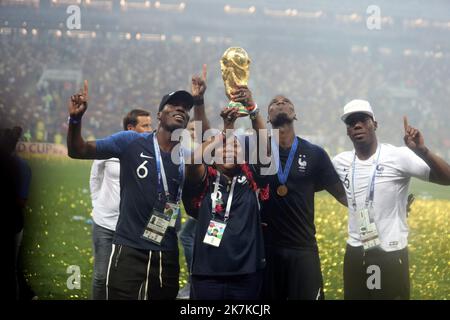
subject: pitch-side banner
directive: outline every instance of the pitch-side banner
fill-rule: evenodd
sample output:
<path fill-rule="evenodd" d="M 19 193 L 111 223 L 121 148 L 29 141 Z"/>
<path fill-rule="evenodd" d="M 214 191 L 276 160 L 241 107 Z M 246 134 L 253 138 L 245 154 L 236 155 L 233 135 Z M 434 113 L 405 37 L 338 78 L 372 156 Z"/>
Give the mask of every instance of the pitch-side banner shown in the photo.
<path fill-rule="evenodd" d="M 68 152 L 66 146 L 59 144 L 48 143 L 28 142 L 19 142 L 16 147 L 17 153 L 29 155 L 38 155 L 61 156 L 67 156 Z"/>

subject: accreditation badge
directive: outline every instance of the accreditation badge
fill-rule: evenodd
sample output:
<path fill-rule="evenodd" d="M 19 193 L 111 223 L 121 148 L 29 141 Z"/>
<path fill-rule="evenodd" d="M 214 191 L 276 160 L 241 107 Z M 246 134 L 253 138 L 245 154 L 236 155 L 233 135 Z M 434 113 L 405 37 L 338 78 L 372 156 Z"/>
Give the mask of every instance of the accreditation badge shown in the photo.
<path fill-rule="evenodd" d="M 166 202 L 164 210 L 164 215 L 169 216 L 170 218 L 169 227 L 175 227 L 176 221 L 178 216 L 180 212 L 180 208 L 178 204 L 173 202 L 167 201 L 169 202 Z"/>
<path fill-rule="evenodd" d="M 380 245 L 380 242 L 377 229 L 375 223 L 370 221 L 369 209 L 366 208 L 359 211 L 360 229 L 360 238 L 364 248 L 364 250 L 368 250 Z"/>
<path fill-rule="evenodd" d="M 216 247 L 219 247 L 226 227 L 226 223 L 225 223 L 212 219 L 209 224 L 207 231 L 204 238 L 203 243 Z"/>
<path fill-rule="evenodd" d="M 161 212 L 154 209 L 151 214 L 149 221 L 147 223 L 142 236 L 140 236 L 146 240 L 156 243 L 160 245 L 163 239 L 167 229 L 169 226 L 171 217 Z"/>

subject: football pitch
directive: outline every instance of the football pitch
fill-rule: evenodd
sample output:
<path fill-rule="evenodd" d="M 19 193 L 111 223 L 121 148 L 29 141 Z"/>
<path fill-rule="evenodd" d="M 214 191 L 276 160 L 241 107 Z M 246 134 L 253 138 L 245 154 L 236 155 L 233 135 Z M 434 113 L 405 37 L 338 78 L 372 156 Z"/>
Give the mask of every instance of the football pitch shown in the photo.
<path fill-rule="evenodd" d="M 40 299 L 90 299 L 93 265 L 91 233 L 92 226 L 89 187 L 89 176 L 91 161 L 82 161 L 59 159 L 34 158 L 28 160 L 33 172 L 29 203 L 25 216 L 26 220 L 22 252 L 25 276 Z M 410 236 L 409 252 L 410 256 L 411 299 L 450 299 L 450 250 L 449 246 L 450 188 L 414 181 L 410 191 L 415 194 L 416 198 L 409 216 Z M 343 299 L 343 289 L 342 272 L 347 226 L 347 210 L 326 193 L 322 192 L 316 196 L 316 216 L 317 236 L 320 252 L 326 299 Z M 68 266 L 79 266 L 81 273 L 80 288 L 69 289 L 66 283 L 73 272 L 68 271 Z M 183 254 L 180 254 L 180 287 L 184 286 L 187 274 Z"/>

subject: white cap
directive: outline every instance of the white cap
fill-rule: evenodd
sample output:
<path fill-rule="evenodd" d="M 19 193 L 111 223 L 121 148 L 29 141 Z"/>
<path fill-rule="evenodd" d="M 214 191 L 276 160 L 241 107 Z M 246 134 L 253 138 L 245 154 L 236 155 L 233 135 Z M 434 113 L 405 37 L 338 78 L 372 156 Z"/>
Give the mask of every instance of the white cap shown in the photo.
<path fill-rule="evenodd" d="M 375 121 L 375 117 L 371 106 L 369 102 L 365 100 L 362 100 L 356 99 L 351 101 L 344 106 L 344 112 L 342 116 L 341 115 L 341 120 L 345 122 L 346 118 L 352 114 L 357 113 L 363 113 L 367 114 L 373 118 Z"/>

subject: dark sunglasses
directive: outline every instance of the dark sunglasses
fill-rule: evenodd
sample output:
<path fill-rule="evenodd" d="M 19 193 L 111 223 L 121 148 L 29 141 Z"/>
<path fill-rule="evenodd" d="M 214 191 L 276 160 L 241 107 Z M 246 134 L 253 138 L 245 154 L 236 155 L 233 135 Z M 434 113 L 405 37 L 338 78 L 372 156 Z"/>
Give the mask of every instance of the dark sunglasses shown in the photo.
<path fill-rule="evenodd" d="M 372 117 L 366 114 L 360 113 L 349 116 L 345 121 L 345 124 L 350 127 L 352 127 L 358 123 L 359 122 L 365 123 L 367 120 L 372 119 Z"/>

